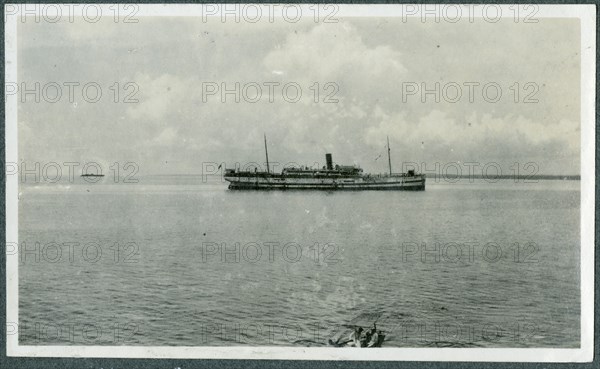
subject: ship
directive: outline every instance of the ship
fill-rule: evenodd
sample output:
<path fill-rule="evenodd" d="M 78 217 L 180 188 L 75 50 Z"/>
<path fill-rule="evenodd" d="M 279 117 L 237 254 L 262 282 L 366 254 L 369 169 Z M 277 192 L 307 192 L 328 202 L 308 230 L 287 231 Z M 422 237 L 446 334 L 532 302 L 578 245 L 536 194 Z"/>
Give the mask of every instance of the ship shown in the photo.
<path fill-rule="evenodd" d="M 386 190 L 425 191 L 425 174 L 418 174 L 413 170 L 409 170 L 405 173 L 394 173 L 392 169 L 390 148 L 388 137 L 387 146 L 389 173 L 381 174 L 365 174 L 359 166 L 351 165 L 334 165 L 332 153 L 326 153 L 325 157 L 326 165 L 319 169 L 304 167 L 294 167 L 282 169 L 281 173 L 275 173 L 270 171 L 266 135 L 264 137 L 266 161 L 266 171 L 258 171 L 258 167 L 253 170 L 225 169 L 224 179 L 229 182 L 228 189 L 233 190 L 319 190 L 332 191 L 345 190 L 349 191 L 370 190 Z"/>

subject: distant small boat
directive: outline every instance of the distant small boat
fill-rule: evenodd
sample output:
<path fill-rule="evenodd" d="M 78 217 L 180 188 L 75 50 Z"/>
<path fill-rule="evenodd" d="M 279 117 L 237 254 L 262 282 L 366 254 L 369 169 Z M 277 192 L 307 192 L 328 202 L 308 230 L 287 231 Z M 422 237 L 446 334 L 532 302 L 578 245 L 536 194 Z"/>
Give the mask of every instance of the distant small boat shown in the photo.
<path fill-rule="evenodd" d="M 104 175 L 102 174 L 82 174 L 81 177 L 104 177 Z"/>

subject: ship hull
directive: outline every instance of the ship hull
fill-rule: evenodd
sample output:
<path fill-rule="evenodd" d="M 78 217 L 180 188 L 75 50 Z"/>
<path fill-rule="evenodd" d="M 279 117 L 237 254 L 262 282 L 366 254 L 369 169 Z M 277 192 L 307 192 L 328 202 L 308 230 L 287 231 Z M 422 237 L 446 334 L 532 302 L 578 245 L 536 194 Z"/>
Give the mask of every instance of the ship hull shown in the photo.
<path fill-rule="evenodd" d="M 225 176 L 225 179 L 230 182 L 229 189 L 234 190 L 313 190 L 336 191 L 362 191 L 366 190 L 375 191 L 425 191 L 425 176 L 403 177 L 383 177 L 374 179 L 370 178 L 338 179 L 327 179 L 297 178 L 289 179 L 271 176 L 242 177 L 230 176 Z"/>

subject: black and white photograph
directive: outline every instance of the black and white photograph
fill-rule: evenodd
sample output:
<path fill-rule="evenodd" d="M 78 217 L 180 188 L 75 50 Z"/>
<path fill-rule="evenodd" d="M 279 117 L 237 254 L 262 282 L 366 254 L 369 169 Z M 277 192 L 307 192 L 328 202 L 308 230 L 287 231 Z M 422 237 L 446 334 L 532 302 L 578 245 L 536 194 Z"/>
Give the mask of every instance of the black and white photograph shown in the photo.
<path fill-rule="evenodd" d="M 596 9 L 594 5 L 529 5 L 163 4 L 5 4 L 6 351 L 9 357 L 64 357 L 317 360 L 585 362 L 593 360 Z"/>

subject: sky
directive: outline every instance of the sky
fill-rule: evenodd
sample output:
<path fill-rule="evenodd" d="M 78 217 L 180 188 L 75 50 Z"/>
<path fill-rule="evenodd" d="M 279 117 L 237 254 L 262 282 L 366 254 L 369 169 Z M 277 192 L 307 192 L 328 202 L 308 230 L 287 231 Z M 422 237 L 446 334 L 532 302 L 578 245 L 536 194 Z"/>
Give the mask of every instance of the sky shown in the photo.
<path fill-rule="evenodd" d="M 539 174 L 580 174 L 580 50 L 579 21 L 575 19 L 540 19 L 538 23 L 435 22 L 403 21 L 399 18 L 340 18 L 338 23 L 318 23 L 304 19 L 297 23 L 279 22 L 205 22 L 199 17 L 142 17 L 138 23 L 116 23 L 104 17 L 99 23 L 73 22 L 25 22 L 18 25 L 18 82 L 31 89 L 37 81 L 47 90 L 36 103 L 33 95 L 22 96 L 18 109 L 19 161 L 98 162 L 103 164 L 137 162 L 140 174 L 201 174 L 203 163 L 222 163 L 231 168 L 235 163 L 264 162 L 263 134 L 267 135 L 271 162 L 324 165 L 324 153 L 331 152 L 336 163 L 361 165 L 367 172 L 387 172 L 386 140 L 389 136 L 393 166 L 398 170 L 403 162 L 424 163 L 430 169 L 437 163 L 497 163 L 506 175 L 513 164 L 537 163 Z M 99 102 L 91 103 L 83 99 L 82 86 L 93 81 L 103 90 Z M 291 83 L 303 92 L 298 102 L 293 102 L 296 88 L 288 89 L 284 99 L 283 86 Z M 233 91 L 239 82 L 240 100 L 236 103 L 234 94 L 221 96 L 222 87 Z M 422 88 L 434 90 L 439 82 L 440 101 L 432 94 L 422 96 Z M 54 83 L 61 85 L 62 96 L 54 103 Z M 70 102 L 66 83 L 77 82 Z M 500 87 L 502 94 L 495 103 L 496 86 Z M 139 102 L 123 102 L 129 94 Z M 215 95 L 208 95 L 208 88 L 219 88 Z M 95 96 L 95 89 L 89 90 L 88 98 Z M 484 94 L 483 85 L 492 86 Z M 458 98 L 456 85 L 462 89 Z"/>

